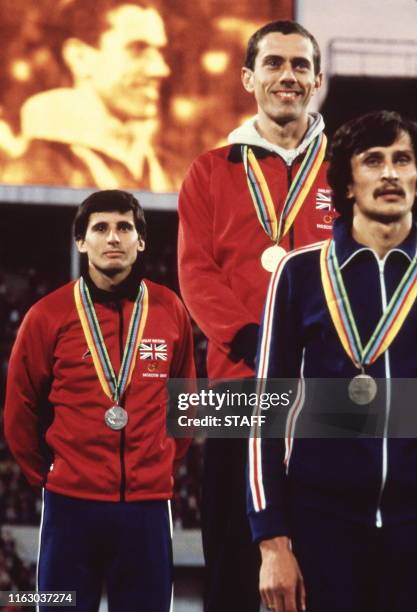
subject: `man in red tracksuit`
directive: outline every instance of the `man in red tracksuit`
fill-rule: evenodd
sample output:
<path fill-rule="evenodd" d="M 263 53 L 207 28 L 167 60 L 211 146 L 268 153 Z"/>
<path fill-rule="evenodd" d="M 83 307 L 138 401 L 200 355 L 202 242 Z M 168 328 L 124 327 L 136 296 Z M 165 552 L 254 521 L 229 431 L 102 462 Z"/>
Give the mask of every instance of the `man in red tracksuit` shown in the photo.
<path fill-rule="evenodd" d="M 321 115 L 307 112 L 309 101 L 321 85 L 320 52 L 315 38 L 296 22 L 279 21 L 268 24 L 256 32 L 249 41 L 242 76 L 243 87 L 255 97 L 259 113 L 229 135 L 230 145 L 205 153 L 194 161 L 184 181 L 179 200 L 179 276 L 183 298 L 192 315 L 208 338 L 208 376 L 212 379 L 253 377 L 259 322 L 271 272 L 285 251 L 324 239 L 331 233 L 332 209 L 326 174 L 324 125 Z M 203 542 L 207 569 L 206 612 L 237 610 L 251 612 L 259 609 L 258 578 L 259 555 L 251 540 L 245 510 L 245 481 L 246 445 L 244 440 L 223 440 L 209 439 L 206 444 L 203 489 Z"/>
<path fill-rule="evenodd" d="M 106 584 L 110 610 L 127 612 L 141 610 L 161 612 L 170 610 L 172 565 L 169 500 L 172 495 L 173 467 L 186 451 L 187 441 L 168 438 L 166 434 L 166 380 L 172 377 L 189 378 L 194 376 L 192 333 L 186 310 L 173 292 L 142 277 L 136 258 L 145 246 L 145 219 L 140 205 L 130 193 L 115 190 L 92 193 L 80 206 L 75 220 L 74 231 L 79 251 L 88 257 L 88 270 L 81 278 L 62 287 L 42 299 L 29 310 L 19 331 L 10 360 L 5 411 L 5 435 L 11 450 L 31 485 L 45 488 L 38 571 L 38 589 L 45 591 L 76 591 L 78 610 L 90 612 L 98 609 L 102 585 Z"/>

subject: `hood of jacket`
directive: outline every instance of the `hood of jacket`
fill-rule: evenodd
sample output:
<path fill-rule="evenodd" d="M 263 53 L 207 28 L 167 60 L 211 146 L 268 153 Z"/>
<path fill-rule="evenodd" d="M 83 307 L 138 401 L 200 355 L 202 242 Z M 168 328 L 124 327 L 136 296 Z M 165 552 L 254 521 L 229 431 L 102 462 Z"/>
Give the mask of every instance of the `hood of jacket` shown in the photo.
<path fill-rule="evenodd" d="M 260 135 L 256 127 L 257 115 L 247 120 L 240 126 L 231 132 L 228 136 L 228 142 L 231 144 L 246 144 L 261 147 L 277 154 L 289 165 L 301 154 L 305 151 L 313 139 L 324 130 L 324 121 L 322 116 L 318 113 L 309 113 L 310 122 L 309 127 L 301 143 L 294 149 L 286 149 L 270 142 Z"/>

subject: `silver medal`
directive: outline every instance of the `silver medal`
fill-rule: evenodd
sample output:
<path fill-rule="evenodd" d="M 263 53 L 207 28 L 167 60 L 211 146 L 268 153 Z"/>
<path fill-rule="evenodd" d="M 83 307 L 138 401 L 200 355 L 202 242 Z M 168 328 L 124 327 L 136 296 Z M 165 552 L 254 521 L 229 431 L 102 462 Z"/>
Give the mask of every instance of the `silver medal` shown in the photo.
<path fill-rule="evenodd" d="M 374 378 L 366 374 L 363 373 L 356 376 L 349 382 L 348 391 L 349 398 L 355 403 L 359 405 L 366 405 L 373 401 L 377 393 L 377 384 Z"/>
<path fill-rule="evenodd" d="M 114 430 L 119 430 L 123 429 L 126 425 L 128 421 L 128 414 L 126 410 L 120 406 L 114 405 L 105 412 L 105 422 L 108 427 Z"/>

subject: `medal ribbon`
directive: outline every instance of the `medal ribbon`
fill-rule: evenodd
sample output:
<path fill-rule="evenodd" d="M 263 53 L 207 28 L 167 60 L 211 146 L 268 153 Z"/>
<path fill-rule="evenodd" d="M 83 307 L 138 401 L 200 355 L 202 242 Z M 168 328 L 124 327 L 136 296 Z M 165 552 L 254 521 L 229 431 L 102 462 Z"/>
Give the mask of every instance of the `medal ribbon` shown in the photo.
<path fill-rule="evenodd" d="M 346 352 L 358 368 L 372 364 L 386 351 L 400 330 L 417 297 L 417 254 L 411 262 L 389 302 L 366 346 L 363 348 L 339 266 L 336 254 L 335 244 L 333 240 L 327 240 L 322 246 L 320 261 L 322 284 L 330 314 L 341 342 Z"/>
<path fill-rule="evenodd" d="M 117 378 L 110 360 L 88 287 L 82 277 L 74 284 L 74 296 L 77 310 L 88 347 L 91 353 L 96 372 L 104 393 L 117 404 L 130 383 L 135 365 L 138 350 L 142 337 L 148 314 L 148 291 L 144 281 L 141 282 L 130 319 L 129 327 L 120 370 Z"/>
<path fill-rule="evenodd" d="M 256 212 L 261 225 L 272 241 L 279 243 L 289 230 L 302 206 L 311 187 L 317 176 L 324 158 L 327 144 L 326 136 L 322 133 L 315 138 L 308 147 L 306 154 L 288 192 L 280 218 L 279 223 L 270 191 L 266 180 L 259 163 L 250 147 L 243 144 L 241 148 L 243 164 L 245 169 L 248 186 Z"/>

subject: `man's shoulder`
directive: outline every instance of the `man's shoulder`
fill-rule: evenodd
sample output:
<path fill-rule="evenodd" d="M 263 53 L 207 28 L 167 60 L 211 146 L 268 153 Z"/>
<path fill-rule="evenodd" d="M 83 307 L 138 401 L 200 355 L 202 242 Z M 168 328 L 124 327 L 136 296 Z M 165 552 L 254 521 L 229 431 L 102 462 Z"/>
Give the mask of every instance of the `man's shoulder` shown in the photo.
<path fill-rule="evenodd" d="M 75 281 L 72 281 L 58 288 L 44 296 L 31 307 L 29 311 L 34 316 L 51 316 L 58 317 L 56 316 L 73 307 L 75 303 L 73 298 Z"/>
<path fill-rule="evenodd" d="M 231 161 L 236 154 L 236 153 L 240 152 L 240 145 L 232 144 L 227 144 L 222 146 L 211 149 L 202 153 L 198 156 L 194 160 L 193 164 L 210 164 L 218 162 L 227 161 Z"/>
<path fill-rule="evenodd" d="M 171 315 L 178 321 L 178 317 L 181 319 L 189 317 L 187 311 L 181 299 L 177 294 L 177 293 L 165 286 L 148 279 L 144 279 L 146 285 L 148 289 L 150 308 L 158 306 Z"/>
<path fill-rule="evenodd" d="M 318 269 L 322 248 L 326 241 L 320 241 L 303 247 L 299 247 L 287 253 L 280 263 L 277 270 L 276 274 L 279 275 L 285 270 L 286 274 L 292 277 L 309 276 L 311 273 L 312 269 Z"/>
<path fill-rule="evenodd" d="M 235 165 L 241 164 L 242 160 L 240 145 L 230 144 L 209 150 L 196 157 L 189 168 L 184 181 L 184 186 L 196 181 L 200 185 L 205 181 L 223 181 L 224 177 L 229 175 Z"/>
<path fill-rule="evenodd" d="M 70 184 L 79 187 L 84 187 L 94 184 L 89 173 L 78 157 L 74 153 L 69 144 L 55 141 L 36 139 L 29 143 L 24 153 L 18 158 L 8 161 L 4 166 L 1 173 L 1 177 L 4 182 L 15 183 L 65 186 Z"/>
<path fill-rule="evenodd" d="M 148 290 L 150 300 L 156 302 L 158 301 L 162 303 L 171 304 L 181 303 L 181 300 L 173 290 L 163 285 L 149 279 L 143 279 L 146 285 Z"/>

